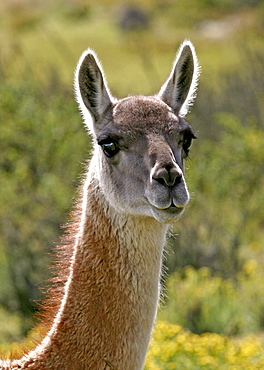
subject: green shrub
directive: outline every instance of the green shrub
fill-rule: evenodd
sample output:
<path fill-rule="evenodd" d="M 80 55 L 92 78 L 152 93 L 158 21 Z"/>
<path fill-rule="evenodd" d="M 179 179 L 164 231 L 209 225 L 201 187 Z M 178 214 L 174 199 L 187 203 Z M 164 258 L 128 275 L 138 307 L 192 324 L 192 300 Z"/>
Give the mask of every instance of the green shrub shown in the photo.
<path fill-rule="evenodd" d="M 211 270 L 207 268 L 203 268 L 196 270 L 192 267 L 188 266 L 182 271 L 174 273 L 168 278 L 167 285 L 168 289 L 166 303 L 162 308 L 160 314 L 161 319 L 180 325 L 196 333 L 212 332 L 226 335 L 245 334 L 262 330 L 264 325 L 264 299 L 263 295 L 264 287 L 264 274 L 261 268 L 255 260 L 249 260 L 244 265 L 242 271 L 237 275 L 236 280 L 221 278 L 223 277 L 213 276 Z"/>
<path fill-rule="evenodd" d="M 20 310 L 25 317 L 24 326 L 28 326 L 28 322 L 40 297 L 40 290 L 38 285 L 47 279 L 49 272 L 46 267 L 51 264 L 49 253 L 60 232 L 60 225 L 66 221 L 64 215 L 68 213 L 77 184 L 76 180 L 82 169 L 80 158 L 85 159 L 85 154 L 90 148 L 89 140 L 83 127 L 73 95 L 63 87 L 57 76 L 53 75 L 41 89 L 33 80 L 32 76 L 25 74 L 24 79 L 16 84 L 8 83 L 0 86 L 0 104 L 1 128 L 0 145 L 1 149 L 0 164 L 0 230 L 0 266 L 1 272 L 0 303 L 12 312 Z M 60 94 L 56 93 L 59 88 Z"/>
<path fill-rule="evenodd" d="M 0 306 L 0 320 L 1 324 L 0 329 L 0 346 L 4 343 L 10 343 L 15 341 L 22 340 L 21 335 L 22 317 L 18 314 L 20 313 L 11 313 L 4 308 L 5 307 Z"/>
<path fill-rule="evenodd" d="M 147 356 L 145 370 L 198 370 L 202 369 L 209 370 L 255 370 L 264 368 L 264 347 L 260 340 L 252 335 L 240 340 L 235 341 L 223 336 L 215 334 L 209 334 L 197 335 L 183 329 L 177 325 L 159 321 L 156 325 L 150 347 Z"/>

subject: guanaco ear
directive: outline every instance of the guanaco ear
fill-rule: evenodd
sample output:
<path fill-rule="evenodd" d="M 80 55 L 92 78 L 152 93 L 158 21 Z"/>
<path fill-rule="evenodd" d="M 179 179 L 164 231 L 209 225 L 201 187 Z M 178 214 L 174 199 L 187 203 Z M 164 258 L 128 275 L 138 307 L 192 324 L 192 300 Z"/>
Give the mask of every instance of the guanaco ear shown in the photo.
<path fill-rule="evenodd" d="M 188 112 L 189 107 L 194 100 L 196 91 L 199 73 L 199 67 L 197 58 L 194 47 L 190 41 L 185 41 L 181 46 L 177 54 L 170 76 L 162 87 L 158 95 L 158 97 L 162 100 L 172 108 L 176 114 L 183 116 Z"/>
<path fill-rule="evenodd" d="M 76 98 L 85 119 L 86 124 L 91 133 L 96 133 L 97 124 L 100 120 L 105 112 L 109 109 L 112 104 L 112 98 L 105 81 L 102 67 L 96 55 L 92 50 L 88 49 L 82 55 L 77 66 L 75 78 L 75 84 Z"/>

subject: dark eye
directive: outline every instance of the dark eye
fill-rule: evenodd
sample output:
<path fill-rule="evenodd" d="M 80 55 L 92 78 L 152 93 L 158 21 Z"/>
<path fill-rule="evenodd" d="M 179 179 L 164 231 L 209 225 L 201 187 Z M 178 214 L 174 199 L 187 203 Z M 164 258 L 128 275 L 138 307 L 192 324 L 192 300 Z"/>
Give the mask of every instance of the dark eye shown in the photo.
<path fill-rule="evenodd" d="M 196 138 L 196 137 L 193 132 L 194 131 L 188 130 L 188 132 L 187 130 L 183 136 L 183 139 L 181 140 L 179 144 L 182 146 L 183 154 L 183 158 L 187 158 L 189 153 L 189 149 L 192 143 L 192 140 Z"/>
<path fill-rule="evenodd" d="M 184 157 L 188 157 L 189 151 L 190 146 L 191 146 L 192 141 L 191 137 L 190 139 L 187 139 L 183 140 L 182 144 L 183 154 Z"/>
<path fill-rule="evenodd" d="M 109 141 L 105 142 L 99 143 L 105 155 L 110 158 L 117 154 L 118 153 L 120 149 L 116 143 L 112 141 Z"/>

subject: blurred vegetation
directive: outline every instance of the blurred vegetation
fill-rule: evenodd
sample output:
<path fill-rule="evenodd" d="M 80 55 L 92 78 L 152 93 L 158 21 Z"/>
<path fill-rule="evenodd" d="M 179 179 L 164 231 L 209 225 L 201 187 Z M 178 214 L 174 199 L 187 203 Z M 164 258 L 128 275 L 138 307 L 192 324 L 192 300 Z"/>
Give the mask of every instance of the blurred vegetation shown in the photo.
<path fill-rule="evenodd" d="M 73 195 L 73 190 L 77 185 L 77 173 L 81 172 L 80 156 L 85 157 L 85 153 L 89 148 L 89 142 L 83 131 L 73 94 L 65 89 L 54 72 L 50 77 L 49 82 L 42 90 L 29 73 L 25 72 L 23 79 L 15 84 L 7 81 L 0 87 L 1 137 L 0 177 L 1 200 L 0 214 L 1 220 L 0 252 L 3 257 L 0 261 L 1 269 L 0 303 L 3 308 L 13 311 L 20 311 L 24 318 L 23 330 L 27 330 L 33 312 L 36 308 L 36 302 L 40 296 L 40 286 L 48 278 L 49 274 L 47 267 L 50 263 L 50 251 L 60 232 L 60 225 L 68 220 L 64 216 L 69 212 L 70 200 Z"/>
<path fill-rule="evenodd" d="M 183 39 L 190 38 L 195 45 L 203 69 L 196 102 L 187 118 L 195 130 L 198 137 L 193 146 L 187 165 L 187 178 L 192 197 L 189 207 L 170 238 L 166 262 L 168 273 L 168 298 L 161 312 L 161 318 L 172 323 L 179 324 L 198 334 L 208 331 L 228 335 L 243 335 L 264 330 L 263 293 L 264 197 L 264 148 L 263 144 L 264 112 L 263 68 L 264 64 L 264 2 L 259 0 L 164 0 L 130 1 L 129 5 L 119 0 L 105 1 L 68 0 L 64 1 L 2 0 L 0 6 L 0 77 L 0 126 L 0 320 L 5 323 L 0 330 L 0 343 L 19 341 L 32 325 L 32 317 L 42 296 L 41 291 L 50 275 L 49 268 L 53 246 L 59 239 L 61 225 L 65 224 L 83 169 L 82 163 L 89 158 L 90 140 L 85 133 L 74 97 L 72 86 L 73 71 L 80 55 L 88 46 L 94 48 L 102 61 L 110 88 L 114 95 L 121 96 L 128 94 L 152 94 L 157 91 L 169 73 L 175 52 Z M 227 353 L 240 353 L 239 346 L 248 343 L 246 339 L 237 346 L 223 338 Z M 180 330 L 176 343 L 182 334 L 187 341 L 193 339 L 191 352 L 199 339 L 208 340 Z M 185 357 L 189 364 L 181 368 L 199 369 L 199 354 L 196 360 Z M 176 368 L 156 362 L 151 369 Z M 247 360 L 249 364 L 255 355 L 250 352 Z M 157 338 L 165 343 L 166 335 Z M 209 364 L 206 368 L 216 368 Z"/>
<path fill-rule="evenodd" d="M 189 266 L 172 274 L 168 279 L 167 284 L 167 292 L 168 298 L 164 300 L 166 303 L 160 311 L 160 319 L 180 325 L 192 331 L 193 333 L 200 334 L 207 332 L 222 334 L 231 336 L 238 335 L 246 335 L 253 332 L 257 332 L 264 329 L 264 298 L 263 294 L 264 284 L 264 277 L 263 266 L 259 265 L 255 260 L 248 260 L 239 273 L 237 273 L 236 279 L 225 279 L 219 276 L 214 276 L 209 268 L 204 267 L 198 270 L 193 267 Z"/>
<path fill-rule="evenodd" d="M 188 369 L 195 370 L 205 369 L 206 370 L 235 370 L 239 369 L 244 370 L 261 370 L 264 366 L 263 343 L 259 339 L 252 335 L 242 339 L 234 341 L 227 337 L 212 333 L 206 333 L 200 336 L 183 329 L 181 326 L 161 321 L 157 323 L 147 356 L 145 370 L 173 370 L 177 369 L 182 370 Z"/>

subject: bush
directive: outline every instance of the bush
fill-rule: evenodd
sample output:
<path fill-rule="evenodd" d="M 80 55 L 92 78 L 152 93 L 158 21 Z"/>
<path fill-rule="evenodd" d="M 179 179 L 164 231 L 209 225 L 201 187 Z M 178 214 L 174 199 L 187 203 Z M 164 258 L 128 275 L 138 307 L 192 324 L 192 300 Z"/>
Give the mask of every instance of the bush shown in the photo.
<path fill-rule="evenodd" d="M 198 370 L 202 369 L 209 370 L 247 370 L 258 369 L 260 370 L 264 368 L 264 347 L 260 340 L 252 335 L 241 340 L 234 341 L 226 337 L 215 334 L 209 334 L 197 335 L 183 329 L 180 326 L 161 321 L 159 321 L 155 328 L 153 338 L 147 356 L 145 370 L 173 370 L 177 369 L 182 370 Z"/>
<path fill-rule="evenodd" d="M 203 268 L 196 270 L 190 266 L 186 267 L 183 271 L 176 272 L 168 278 L 167 284 L 168 290 L 168 298 L 164 307 L 162 307 L 160 314 L 161 319 L 180 325 L 198 334 L 209 332 L 227 335 L 246 334 L 264 329 L 264 299 L 263 295 L 264 287 L 264 274 L 262 270 L 255 260 L 249 260 L 244 265 L 242 271 L 236 276 L 236 280 L 227 279 L 217 276 L 213 276 L 211 270 L 207 268 Z"/>
<path fill-rule="evenodd" d="M 22 322 L 22 319 L 20 315 L 16 313 L 13 314 L 6 310 L 0 305 L 0 320 L 1 324 L 0 331 L 0 345 L 7 342 L 12 342 L 17 341 L 22 339 L 21 336 L 20 328 L 22 325 L 21 320 Z"/>
<path fill-rule="evenodd" d="M 71 93 L 64 88 L 57 75 L 53 74 L 42 88 L 33 80 L 31 75 L 25 74 L 23 80 L 13 84 L 8 82 L 0 87 L 0 115 L 2 119 L 0 144 L 1 148 L 0 167 L 0 190 L 1 194 L 0 203 L 0 268 L 1 272 L 0 303 L 8 310 L 13 311 L 20 310 L 24 318 L 25 331 L 28 327 L 28 323 L 36 306 L 36 301 L 40 299 L 40 290 L 38 285 L 46 281 L 49 273 L 46 266 L 50 264 L 50 258 L 48 254 L 60 231 L 60 225 L 66 221 L 62 216 L 68 213 L 70 203 L 75 191 L 77 174 L 81 171 L 80 158 L 85 158 L 85 152 L 90 148 L 89 141 L 83 128 L 76 104 Z M 59 88 L 60 94 L 55 94 Z"/>

